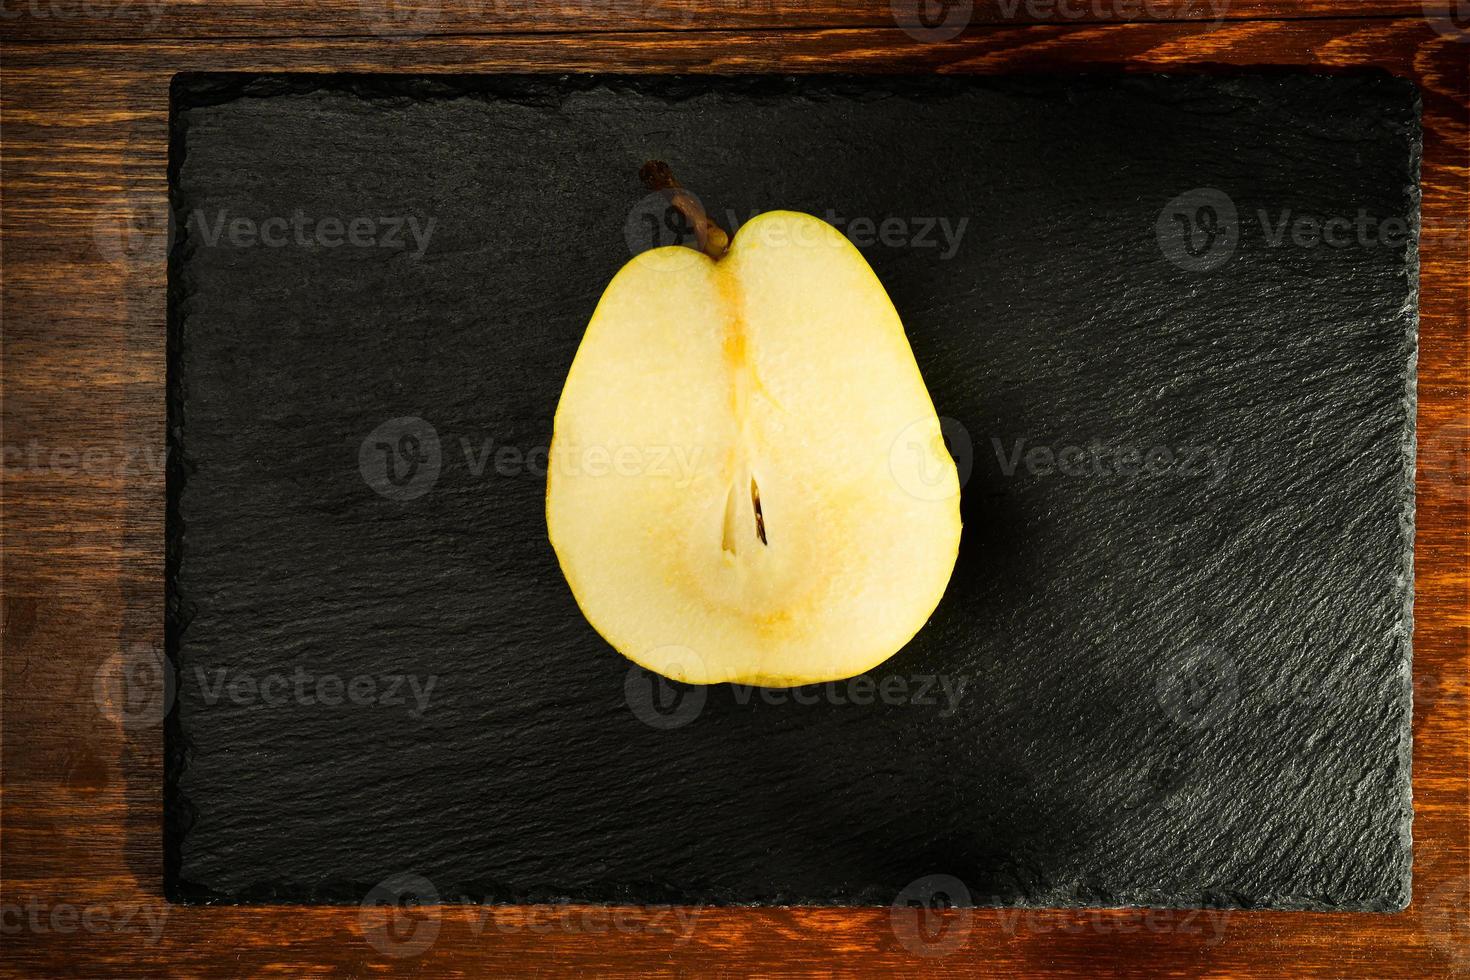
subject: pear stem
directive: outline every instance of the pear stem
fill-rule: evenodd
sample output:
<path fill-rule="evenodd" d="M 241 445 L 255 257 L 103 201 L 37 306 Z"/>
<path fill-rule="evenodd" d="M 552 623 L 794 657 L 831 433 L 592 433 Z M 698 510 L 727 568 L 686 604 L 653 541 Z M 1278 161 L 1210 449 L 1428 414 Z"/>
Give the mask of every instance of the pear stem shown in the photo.
<path fill-rule="evenodd" d="M 707 213 L 698 199 L 679 184 L 668 165 L 662 161 L 649 160 L 640 169 L 639 176 L 644 185 L 654 192 L 668 192 L 670 204 L 680 212 L 693 228 L 699 249 L 716 261 L 722 258 L 729 249 L 730 237 Z"/>

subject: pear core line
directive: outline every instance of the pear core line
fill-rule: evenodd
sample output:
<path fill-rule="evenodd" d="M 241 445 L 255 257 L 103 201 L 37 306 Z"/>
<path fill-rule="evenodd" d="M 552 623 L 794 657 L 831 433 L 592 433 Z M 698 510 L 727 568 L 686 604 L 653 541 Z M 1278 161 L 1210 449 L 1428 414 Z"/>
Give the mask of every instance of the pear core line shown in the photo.
<path fill-rule="evenodd" d="M 753 471 L 750 434 L 746 431 L 741 439 L 747 451 L 735 461 L 728 497 L 724 531 L 724 549 L 732 555 L 737 555 L 743 550 L 738 542 L 749 540 L 750 530 L 753 526 L 754 537 L 764 548 L 769 546 L 758 482 Z M 746 341 L 743 298 L 735 278 L 728 267 L 719 267 L 715 274 L 720 294 L 728 305 L 724 351 L 731 374 L 731 413 L 737 418 L 745 418 L 747 405 L 753 387 L 762 388 L 750 360 Z M 746 476 L 749 484 L 749 510 L 744 509 L 739 500 L 745 492 Z"/>
<path fill-rule="evenodd" d="M 750 511 L 746 511 L 741 504 L 741 484 L 738 477 L 731 486 L 727 496 L 722 537 L 722 549 L 732 555 L 739 555 L 744 549 L 741 542 L 749 540 L 753 528 L 753 537 L 764 547 L 769 546 L 757 480 L 752 473 L 749 484 Z"/>
<path fill-rule="evenodd" d="M 651 191 L 666 195 L 670 204 L 683 215 L 695 232 L 698 249 L 717 262 L 727 254 L 731 242 L 729 234 L 712 220 L 696 197 L 681 186 L 666 163 L 658 160 L 648 160 L 640 169 L 639 178 Z M 734 555 L 740 550 L 737 542 L 741 536 L 736 524 L 741 523 L 737 498 L 737 485 L 732 485 L 727 500 L 722 542 L 723 550 Z M 752 473 L 749 490 L 755 537 L 764 546 L 769 546 L 758 484 Z M 737 372 L 743 360 L 743 338 L 739 337 L 738 313 L 729 348 Z M 742 395 L 737 386 L 737 402 Z"/>
<path fill-rule="evenodd" d="M 753 476 L 750 487 L 752 505 L 754 517 L 756 536 L 763 545 L 768 545 L 758 486 Z"/>

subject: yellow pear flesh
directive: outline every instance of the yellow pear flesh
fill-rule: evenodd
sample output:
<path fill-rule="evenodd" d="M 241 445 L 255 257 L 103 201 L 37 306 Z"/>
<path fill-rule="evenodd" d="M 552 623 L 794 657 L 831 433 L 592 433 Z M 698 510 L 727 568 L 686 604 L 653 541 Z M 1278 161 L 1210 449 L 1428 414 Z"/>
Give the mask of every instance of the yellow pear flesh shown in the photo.
<path fill-rule="evenodd" d="M 591 625 L 627 659 L 680 682 L 787 686 L 845 679 L 883 663 L 913 637 L 937 606 L 954 568 L 961 531 L 958 477 L 897 312 L 866 260 L 835 228 L 809 215 L 777 210 L 747 222 L 719 261 L 688 248 L 668 247 L 641 253 L 620 269 L 601 298 L 570 369 L 556 415 L 548 471 L 548 533 L 570 588 Z"/>

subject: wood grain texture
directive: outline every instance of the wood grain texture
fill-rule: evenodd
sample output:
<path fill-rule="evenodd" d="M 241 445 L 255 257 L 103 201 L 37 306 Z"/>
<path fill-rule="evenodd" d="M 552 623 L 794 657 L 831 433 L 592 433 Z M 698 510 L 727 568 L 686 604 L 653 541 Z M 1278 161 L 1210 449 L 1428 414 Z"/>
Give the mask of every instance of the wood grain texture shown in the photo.
<path fill-rule="evenodd" d="M 857 975 L 928 970 L 986 975 L 1119 976 L 1449 976 L 1470 974 L 1470 689 L 1470 584 L 1469 379 L 1470 47 L 1413 15 L 1399 18 L 1039 26 L 978 33 L 928 46 L 895 29 L 525 35 L 485 38 L 313 40 L 302 36 L 244 40 L 5 44 L 2 116 L 4 369 L 3 739 L 0 743 L 0 970 L 18 975 L 353 975 L 391 971 L 457 976 L 528 973 Z M 131 687 L 108 683 L 123 668 L 144 666 L 162 638 L 165 165 L 168 79 L 178 70 L 506 71 L 525 70 L 1004 72 L 1090 69 L 1177 70 L 1250 65 L 1295 65 L 1334 70 L 1374 65 L 1418 81 L 1425 98 L 1420 381 L 1420 456 L 1415 643 L 1415 890 L 1411 909 L 1395 916 L 1235 912 L 1219 923 L 1198 913 L 1122 911 L 949 913 L 944 922 L 963 942 L 945 958 L 917 958 L 898 937 L 888 909 L 700 909 L 689 932 L 666 909 L 448 908 L 410 916 L 396 946 L 360 908 L 171 908 L 161 900 L 161 735 L 154 718 L 163 694 L 135 669 Z M 328 29 L 304 14 L 274 22 L 271 5 L 232 8 L 212 29 L 263 35 Z M 1345 4 L 1305 2 L 1294 7 L 1331 13 Z"/>
<path fill-rule="evenodd" d="M 1456 0 L 1060 0 L 707 0 L 698 4 L 676 0 L 556 0 L 536 4 L 499 0 L 328 0 L 308 7 L 283 0 L 6 0 L 1 6 L 7 35 L 15 39 L 83 40 L 140 38 L 334 36 L 399 37 L 592 31 L 679 31 L 891 27 L 900 21 L 916 23 L 920 2 L 929 4 L 922 19 L 946 34 L 962 25 L 1064 25 L 1164 21 L 1219 23 L 1244 20 L 1352 17 L 1417 17 L 1427 12 L 1449 16 Z"/>

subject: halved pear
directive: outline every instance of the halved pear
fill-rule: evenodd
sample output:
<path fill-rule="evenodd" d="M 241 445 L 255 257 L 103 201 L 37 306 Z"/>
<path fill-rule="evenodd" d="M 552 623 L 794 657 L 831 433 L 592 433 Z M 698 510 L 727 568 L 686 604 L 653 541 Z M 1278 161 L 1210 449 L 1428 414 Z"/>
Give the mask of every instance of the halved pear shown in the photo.
<path fill-rule="evenodd" d="M 547 518 L 550 539 L 573 594 L 592 626 L 623 655 L 650 670 L 683 682 L 789 686 L 843 679 L 876 667 L 910 641 L 935 609 L 952 574 L 961 533 L 958 476 L 897 312 L 866 260 L 838 230 L 811 215 L 777 210 L 744 224 L 722 259 L 677 246 L 643 252 L 625 265 L 606 288 L 575 357 L 556 414 L 548 467 Z"/>

